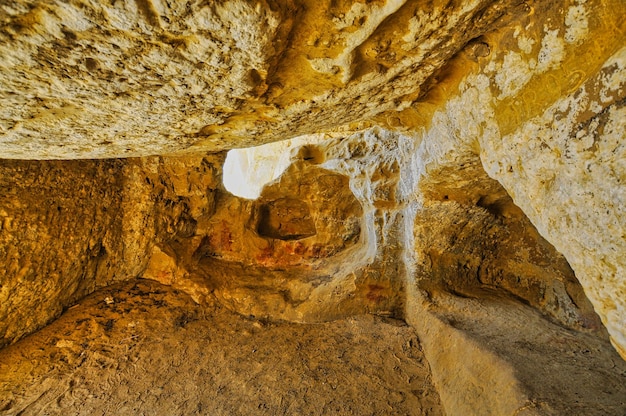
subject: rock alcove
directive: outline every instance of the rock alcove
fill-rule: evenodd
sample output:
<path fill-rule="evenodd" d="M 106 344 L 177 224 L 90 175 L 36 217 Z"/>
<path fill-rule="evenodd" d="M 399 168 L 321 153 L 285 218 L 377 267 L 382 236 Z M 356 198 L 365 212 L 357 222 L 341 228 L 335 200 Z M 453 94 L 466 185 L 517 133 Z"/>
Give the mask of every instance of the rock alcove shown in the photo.
<path fill-rule="evenodd" d="M 626 215 L 626 146 L 626 5 L 619 0 L 524 1 L 249 1 L 191 2 L 70 0 L 45 2 L 25 0 L 0 3 L 0 101 L 0 356 L 0 414 L 450 414 L 538 415 L 551 414 L 620 415 L 626 413 Z"/>

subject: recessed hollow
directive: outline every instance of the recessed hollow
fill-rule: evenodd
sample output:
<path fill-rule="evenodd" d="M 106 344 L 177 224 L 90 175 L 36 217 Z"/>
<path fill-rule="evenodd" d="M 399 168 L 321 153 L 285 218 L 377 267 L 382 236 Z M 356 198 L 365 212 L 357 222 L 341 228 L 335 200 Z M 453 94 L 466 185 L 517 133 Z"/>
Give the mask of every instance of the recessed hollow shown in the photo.
<path fill-rule="evenodd" d="M 299 240 L 316 234 L 315 224 L 311 216 L 308 205 L 303 201 L 291 198 L 282 198 L 264 204 L 259 207 L 259 221 L 257 229 L 260 236 L 284 240 Z"/>

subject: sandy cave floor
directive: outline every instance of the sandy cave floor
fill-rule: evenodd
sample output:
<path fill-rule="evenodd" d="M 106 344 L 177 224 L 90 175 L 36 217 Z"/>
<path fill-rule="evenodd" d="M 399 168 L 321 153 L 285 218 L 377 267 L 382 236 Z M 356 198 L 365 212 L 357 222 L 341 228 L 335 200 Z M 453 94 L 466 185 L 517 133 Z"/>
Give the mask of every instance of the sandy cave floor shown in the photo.
<path fill-rule="evenodd" d="M 292 415 L 347 414 L 354 415 L 443 415 L 438 395 L 431 382 L 430 371 L 414 331 L 403 322 L 371 316 L 363 316 L 317 325 L 267 323 L 233 314 L 217 305 L 197 305 L 184 293 L 151 281 L 139 280 L 99 291 L 79 303 L 47 327 L 0 352 L 0 415 Z"/>

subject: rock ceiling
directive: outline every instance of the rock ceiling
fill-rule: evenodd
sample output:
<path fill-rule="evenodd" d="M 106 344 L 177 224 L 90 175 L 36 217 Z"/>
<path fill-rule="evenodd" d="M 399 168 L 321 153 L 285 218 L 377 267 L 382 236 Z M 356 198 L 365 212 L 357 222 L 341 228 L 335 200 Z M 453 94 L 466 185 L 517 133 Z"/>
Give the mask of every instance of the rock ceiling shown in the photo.
<path fill-rule="evenodd" d="M 402 109 L 412 109 L 440 79 L 452 76 L 445 67 L 458 54 L 477 62 L 513 46 L 510 56 L 491 72 L 502 72 L 493 88 L 502 89 L 495 94 L 505 107 L 519 88 L 531 80 L 532 72 L 556 75 L 567 59 L 577 59 L 586 52 L 583 71 L 593 71 L 620 45 L 619 41 L 582 43 L 591 26 L 615 27 L 621 23 L 616 14 L 587 16 L 594 5 L 572 5 L 571 12 L 557 5 L 527 3 L 515 0 L 493 1 L 267 1 L 171 2 L 146 0 L 101 2 L 95 1 L 44 2 L 23 0 L 2 3 L 0 98 L 4 107 L 0 120 L 0 148 L 5 158 L 30 159 L 75 159 L 143 156 L 188 151 L 211 151 L 255 145 L 301 135 L 332 130 L 349 124 L 367 121 L 388 110 L 393 112 L 382 117 L 394 126 L 402 126 L 404 118 L 393 114 Z M 508 73 L 517 62 L 525 63 L 525 72 Z M 544 22 L 541 17 L 557 13 L 562 21 Z M 493 30 L 515 20 L 503 33 Z M 543 59 L 531 68 L 530 61 L 540 54 Z M 488 39 L 483 36 L 498 33 L 499 38 Z"/>

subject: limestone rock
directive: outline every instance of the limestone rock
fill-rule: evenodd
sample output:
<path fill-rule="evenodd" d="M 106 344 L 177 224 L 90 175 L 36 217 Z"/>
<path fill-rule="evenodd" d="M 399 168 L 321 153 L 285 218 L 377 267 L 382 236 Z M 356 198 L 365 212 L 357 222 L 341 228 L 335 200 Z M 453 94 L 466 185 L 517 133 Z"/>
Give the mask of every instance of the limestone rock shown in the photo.
<path fill-rule="evenodd" d="M 4 197 L 0 200 L 0 311 L 0 345 L 6 345 L 43 326 L 79 299 L 97 289 L 138 274 L 145 267 L 147 249 L 154 231 L 154 218 L 146 214 L 153 206 L 146 206 L 143 195 L 132 182 L 131 170 L 127 162 L 118 160 L 100 161 L 51 162 L 5 161 L 0 164 L 0 191 Z"/>
<path fill-rule="evenodd" d="M 621 49 L 607 61 L 599 72 L 571 94 L 558 100 L 540 115 L 524 123 L 517 131 L 496 140 L 486 135 L 483 139 L 483 156 L 490 174 L 499 179 L 522 208 L 537 225 L 539 229 L 567 258 L 605 324 L 622 356 L 626 355 L 626 329 L 623 324 L 626 313 L 626 283 L 624 279 L 626 243 L 625 239 L 626 221 L 623 212 L 626 201 L 626 192 L 622 182 L 626 175 L 626 152 L 620 143 L 624 140 L 626 113 L 624 102 L 626 95 L 626 49 Z"/>
<path fill-rule="evenodd" d="M 424 129 L 422 159 L 426 163 L 449 160 L 451 164 L 464 164 L 469 155 L 479 153 L 488 174 L 501 182 L 514 201 L 536 226 L 540 234 L 564 254 L 608 330 L 617 349 L 624 355 L 624 280 L 622 276 L 624 252 L 623 216 L 619 215 L 624 204 L 622 180 L 624 174 L 619 142 L 624 139 L 622 102 L 625 94 L 624 51 L 625 29 L 612 24 L 624 9 L 615 3 L 615 8 L 600 7 L 591 18 L 589 11 L 594 2 L 555 9 L 550 5 L 541 5 L 543 12 L 532 18 L 526 17 L 485 37 L 487 43 L 494 46 L 490 55 L 476 60 L 470 55 L 459 55 L 458 61 L 451 62 L 451 70 L 466 68 L 464 77 L 450 77 L 432 92 L 434 99 L 442 89 L 456 91 L 445 100 L 417 106 L 432 113 L 431 122 Z"/>
<path fill-rule="evenodd" d="M 1 161 L 0 187 L 3 197 L 0 201 L 0 265 L 2 272 L 0 276 L 0 345 L 6 345 L 43 326 L 81 298 L 99 288 L 138 276 L 147 266 L 155 243 L 189 237 L 195 233 L 195 219 L 212 213 L 211 187 L 216 187 L 212 160 L 223 161 L 218 157 L 204 156 L 183 160 L 161 158 L 91 161 Z"/>
<path fill-rule="evenodd" d="M 260 211 L 260 216 L 257 230 L 261 236 L 283 240 L 297 240 L 316 235 L 316 229 L 307 204 L 301 200 L 284 197 L 267 203 L 262 205 Z"/>
<path fill-rule="evenodd" d="M 606 331 L 617 351 L 626 358 L 626 243 L 625 188 L 626 10 L 622 0 L 420 2 L 416 1 L 280 1 L 166 2 L 8 1 L 0 5 L 0 158 L 0 290 L 0 347 L 41 327 L 85 295 L 112 282 L 140 276 L 187 291 L 198 304 L 216 302 L 247 317 L 315 323 L 366 312 L 404 319 L 417 329 L 447 414 L 564 414 L 576 399 L 585 412 L 623 413 L 622 390 Z M 238 197 L 228 191 L 231 178 L 260 182 Z M 563 382 L 589 355 L 592 359 L 576 383 Z M 14 161 L 5 159 L 85 159 L 128 158 L 104 160 Z M 244 148 L 285 139 L 294 139 L 268 148 Z M 612 391 L 601 390 L 604 373 L 610 374 Z M 236 163 L 221 151 L 239 147 Z M 453 359 L 464 352 L 470 357 L 462 367 Z M 580 393 L 588 384 L 603 394 Z M 559 371 L 545 371 L 551 362 Z"/>
<path fill-rule="evenodd" d="M 0 8 L 0 75 L 0 101 L 5 110 L 0 117 L 0 153 L 4 158 L 45 159 L 107 158 L 141 156 L 188 151 L 213 151 L 262 143 L 327 130 L 390 110 L 409 106 L 422 92 L 420 86 L 468 41 L 484 33 L 494 21 L 508 12 L 518 13 L 519 0 L 477 0 L 467 3 L 429 3 L 401 0 L 369 2 L 344 2 L 309 0 L 202 2 L 166 2 L 151 0 L 109 3 L 96 0 L 42 3 L 35 0 L 3 2 Z"/>

